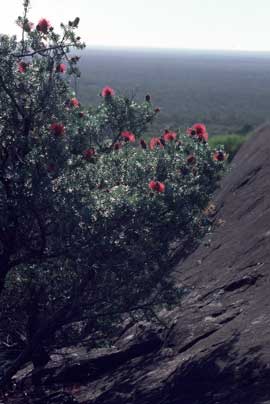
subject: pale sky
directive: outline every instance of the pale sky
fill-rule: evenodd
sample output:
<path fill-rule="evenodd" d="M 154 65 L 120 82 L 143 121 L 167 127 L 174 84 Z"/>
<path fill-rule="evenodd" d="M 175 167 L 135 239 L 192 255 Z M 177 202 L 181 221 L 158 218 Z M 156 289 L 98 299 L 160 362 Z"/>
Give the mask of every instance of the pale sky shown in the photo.
<path fill-rule="evenodd" d="M 216 49 L 270 51 L 270 0 L 32 0 L 31 5 L 30 20 L 36 23 L 41 17 L 48 18 L 54 27 L 58 26 L 61 21 L 65 22 L 78 16 L 82 19 L 78 33 L 88 45 L 95 45 L 129 47 L 187 48 L 196 49 Z M 0 33 L 12 34 L 17 30 L 13 22 L 21 12 L 22 0 L 0 0 L 2 4 L 0 19 Z"/>

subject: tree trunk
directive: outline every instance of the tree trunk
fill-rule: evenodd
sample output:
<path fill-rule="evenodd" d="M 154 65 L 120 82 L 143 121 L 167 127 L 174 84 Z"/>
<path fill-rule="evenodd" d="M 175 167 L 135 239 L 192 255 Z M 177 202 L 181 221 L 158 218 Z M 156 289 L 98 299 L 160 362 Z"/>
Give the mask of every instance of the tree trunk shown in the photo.
<path fill-rule="evenodd" d="M 18 356 L 8 368 L 0 379 L 0 388 L 4 389 L 9 384 L 11 379 L 23 365 L 32 360 L 34 365 L 39 366 L 47 364 L 50 358 L 43 344 L 43 340 L 50 335 L 54 334 L 61 326 L 67 322 L 71 321 L 72 315 L 75 309 L 74 304 L 68 303 L 63 307 L 56 312 L 52 317 L 43 323 L 35 333 L 30 343 L 26 347 Z"/>
<path fill-rule="evenodd" d="M 44 361 L 43 366 L 49 358 L 44 345 L 43 346 L 44 339 L 50 335 L 52 335 L 64 325 L 72 321 L 80 305 L 80 298 L 86 288 L 91 280 L 88 273 L 87 276 L 81 281 L 80 285 L 74 286 L 72 295 L 73 299 L 61 308 L 50 318 L 44 321 L 33 335 L 31 342 L 19 355 L 4 373 L 4 374 L 0 379 L 0 389 L 5 387 L 11 379 L 24 364 L 33 359 L 33 354 L 36 352 L 38 356 L 38 362 Z"/>

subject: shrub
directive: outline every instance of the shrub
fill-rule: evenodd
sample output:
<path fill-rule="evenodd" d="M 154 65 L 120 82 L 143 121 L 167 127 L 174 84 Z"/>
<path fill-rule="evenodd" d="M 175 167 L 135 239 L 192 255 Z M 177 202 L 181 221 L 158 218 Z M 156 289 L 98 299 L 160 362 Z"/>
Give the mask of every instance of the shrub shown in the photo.
<path fill-rule="evenodd" d="M 169 277 L 175 252 L 173 246 L 177 243 L 177 256 L 184 257 L 209 226 L 202 212 L 206 206 L 223 169 L 223 161 L 208 147 L 205 125 L 196 125 L 186 134 L 167 131 L 160 137 L 153 137 L 148 145 L 142 137 L 158 111 L 153 108 L 149 95 L 142 104 L 118 95 L 108 86 L 101 91 L 101 103 L 97 108 L 83 109 L 69 85 L 70 76 L 79 74 L 76 65 L 79 57 L 69 54 L 71 48 L 80 49 L 83 45 L 75 34 L 79 19 L 61 25 L 62 34 L 57 34 L 46 19 L 40 20 L 34 29 L 27 15 L 29 3 L 24 1 L 25 15 L 17 20 L 23 31 L 22 41 L 4 36 L 0 37 L 0 269 L 1 336 L 15 343 L 20 335 L 21 352 L 17 359 L 4 373 L 2 383 L 8 380 L 25 361 L 32 360 L 35 366 L 44 365 L 49 359 L 45 348 L 64 339 L 66 344 L 90 334 L 93 346 L 109 340 L 118 324 L 131 317 L 135 319 L 153 316 L 156 307 L 176 303 L 177 291 Z"/>

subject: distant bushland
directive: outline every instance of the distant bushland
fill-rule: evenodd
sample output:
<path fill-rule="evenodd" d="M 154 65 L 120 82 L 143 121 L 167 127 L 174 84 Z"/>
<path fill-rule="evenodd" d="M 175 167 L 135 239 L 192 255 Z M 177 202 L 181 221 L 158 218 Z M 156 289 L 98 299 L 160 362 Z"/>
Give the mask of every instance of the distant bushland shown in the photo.
<path fill-rule="evenodd" d="M 245 127 L 255 127 L 269 119 L 270 89 L 270 58 L 269 54 L 206 52 L 162 50 L 100 49 L 87 48 L 81 58 L 79 65 L 82 74 L 77 84 L 79 98 L 86 104 L 98 104 L 100 88 L 106 83 L 124 95 L 133 96 L 141 100 L 147 92 L 151 94 L 153 104 L 161 109 L 158 119 L 154 122 L 153 130 L 162 132 L 167 127 L 177 127 L 184 131 L 194 122 L 203 122 L 207 125 L 210 135 L 238 133 Z"/>

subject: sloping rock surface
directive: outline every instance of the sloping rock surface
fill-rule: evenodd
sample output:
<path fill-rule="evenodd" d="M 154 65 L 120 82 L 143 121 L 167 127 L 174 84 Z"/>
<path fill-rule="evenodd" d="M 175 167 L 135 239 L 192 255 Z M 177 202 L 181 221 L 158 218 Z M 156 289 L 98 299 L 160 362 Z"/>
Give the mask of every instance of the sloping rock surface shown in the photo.
<path fill-rule="evenodd" d="M 38 400 L 32 402 L 45 403 L 129 404 L 270 404 L 270 126 L 264 126 L 241 148 L 231 167 L 231 171 L 224 179 L 214 201 L 215 209 L 215 228 L 213 233 L 205 237 L 204 241 L 193 254 L 176 268 L 177 282 L 189 291 L 180 307 L 167 314 L 170 327 L 165 333 L 157 328 L 150 329 L 142 324 L 128 331 L 118 342 L 115 348 L 110 351 L 87 354 L 85 350 L 77 351 L 77 357 L 70 353 L 65 363 L 56 360 L 40 375 L 43 385 Z"/>

